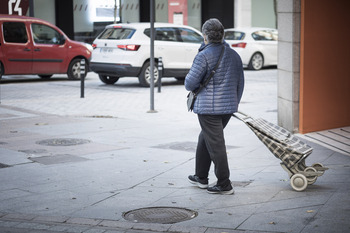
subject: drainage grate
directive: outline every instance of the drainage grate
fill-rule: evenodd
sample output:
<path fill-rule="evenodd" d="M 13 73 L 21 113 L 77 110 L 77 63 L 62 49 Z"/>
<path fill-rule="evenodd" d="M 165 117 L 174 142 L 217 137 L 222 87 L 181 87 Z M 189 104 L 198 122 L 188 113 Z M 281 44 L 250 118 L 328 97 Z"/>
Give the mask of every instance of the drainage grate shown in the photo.
<path fill-rule="evenodd" d="M 143 208 L 129 211 L 123 214 L 124 219 L 134 222 L 149 223 L 153 223 L 170 224 L 190 220 L 198 216 L 198 213 L 195 211 L 183 208 L 171 207 L 150 207 L 148 208 Z"/>
<path fill-rule="evenodd" d="M 83 144 L 90 143 L 90 141 L 85 139 L 81 139 L 67 138 L 60 138 L 58 139 L 50 139 L 38 141 L 36 143 L 40 145 L 53 146 L 71 146 Z"/>

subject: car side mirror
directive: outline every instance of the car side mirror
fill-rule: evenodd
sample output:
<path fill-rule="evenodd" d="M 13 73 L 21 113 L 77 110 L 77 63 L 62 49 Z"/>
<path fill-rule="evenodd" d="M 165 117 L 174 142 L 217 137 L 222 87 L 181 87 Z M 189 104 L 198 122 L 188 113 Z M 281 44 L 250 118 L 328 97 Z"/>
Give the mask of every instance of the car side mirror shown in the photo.
<path fill-rule="evenodd" d="M 62 36 L 61 34 L 59 44 L 62 45 L 66 42 L 66 40 L 63 34 Z"/>

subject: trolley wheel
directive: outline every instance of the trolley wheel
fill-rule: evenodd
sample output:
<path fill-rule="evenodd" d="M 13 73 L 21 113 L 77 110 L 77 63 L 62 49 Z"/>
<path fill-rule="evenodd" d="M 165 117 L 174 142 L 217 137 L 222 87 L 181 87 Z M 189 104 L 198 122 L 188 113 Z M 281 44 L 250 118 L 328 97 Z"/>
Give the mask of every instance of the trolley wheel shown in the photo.
<path fill-rule="evenodd" d="M 309 185 L 311 185 L 315 183 L 317 179 L 318 176 L 316 175 L 314 176 L 307 176 L 306 178 L 307 180 Z M 304 172 L 308 173 L 307 172 L 317 173 L 317 170 L 313 167 L 308 167 L 306 168 L 305 168 Z"/>
<path fill-rule="evenodd" d="M 302 174 L 294 174 L 291 178 L 291 184 L 292 188 L 296 191 L 301 191 L 305 190 L 308 184 L 307 178 Z"/>
<path fill-rule="evenodd" d="M 323 175 L 325 171 L 323 168 L 324 168 L 323 164 L 319 163 L 315 163 L 311 166 L 314 168 L 319 172 L 323 173 L 321 174 Z"/>

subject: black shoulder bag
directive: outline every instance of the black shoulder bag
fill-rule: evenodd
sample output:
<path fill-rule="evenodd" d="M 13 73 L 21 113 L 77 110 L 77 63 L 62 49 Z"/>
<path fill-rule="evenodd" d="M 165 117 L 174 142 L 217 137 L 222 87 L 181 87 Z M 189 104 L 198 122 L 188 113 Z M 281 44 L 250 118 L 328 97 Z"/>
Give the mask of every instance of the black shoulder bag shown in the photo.
<path fill-rule="evenodd" d="M 222 46 L 222 48 L 220 56 L 217 63 L 215 67 L 211 72 L 210 75 L 205 82 L 200 84 L 200 86 L 196 91 L 192 91 L 188 93 L 187 98 L 187 105 L 188 111 L 192 111 L 193 110 L 195 99 L 196 101 L 197 96 L 204 87 L 208 84 L 210 80 L 214 75 L 219 65 L 223 55 L 224 51 L 224 46 Z"/>

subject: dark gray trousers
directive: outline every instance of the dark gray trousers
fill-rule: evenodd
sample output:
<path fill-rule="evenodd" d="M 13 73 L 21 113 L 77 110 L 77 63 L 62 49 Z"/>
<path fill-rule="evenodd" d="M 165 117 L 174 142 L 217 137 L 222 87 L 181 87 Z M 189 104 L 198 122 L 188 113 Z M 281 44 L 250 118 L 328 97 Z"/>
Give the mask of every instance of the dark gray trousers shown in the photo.
<path fill-rule="evenodd" d="M 228 123 L 232 116 L 232 114 L 222 115 L 202 115 L 198 114 L 199 122 L 202 130 L 199 135 L 196 153 L 195 174 L 200 178 L 207 178 L 209 173 L 210 167 L 212 161 L 214 164 L 214 168 L 215 174 L 217 178 L 217 185 L 225 187 L 225 186 L 230 185 L 231 181 L 229 179 L 230 174 L 228 164 L 227 154 L 226 149 L 224 135 L 224 129 Z"/>

